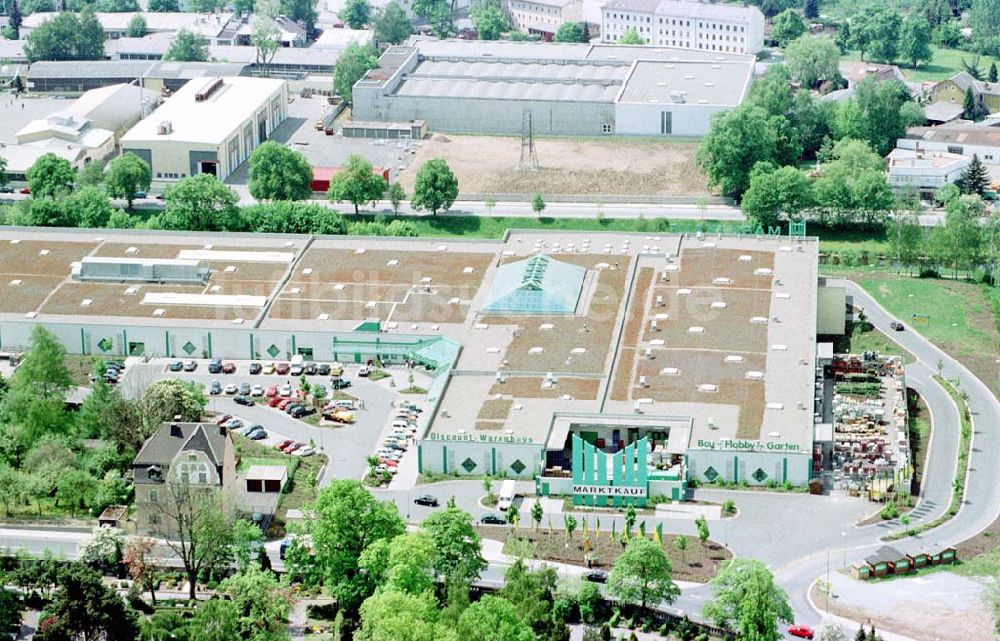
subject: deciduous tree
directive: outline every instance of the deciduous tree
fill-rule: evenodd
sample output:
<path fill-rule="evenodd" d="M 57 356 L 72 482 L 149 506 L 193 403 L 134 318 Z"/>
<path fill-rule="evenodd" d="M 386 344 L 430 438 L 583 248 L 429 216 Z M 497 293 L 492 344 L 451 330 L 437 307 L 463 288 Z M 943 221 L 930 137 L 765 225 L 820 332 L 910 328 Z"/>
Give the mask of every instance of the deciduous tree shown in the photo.
<path fill-rule="evenodd" d="M 412 26 L 410 20 L 397 2 L 391 1 L 376 13 L 372 26 L 374 39 L 378 47 L 401 44 L 412 32 Z"/>
<path fill-rule="evenodd" d="M 775 169 L 770 163 L 758 163 L 751 174 L 749 187 L 742 199 L 741 206 L 746 216 L 753 219 L 756 223 L 765 229 L 778 225 L 782 215 L 792 218 L 811 205 L 811 184 L 803 172 L 792 166 L 788 166 Z"/>
<path fill-rule="evenodd" d="M 431 210 L 432 214 L 436 214 L 440 210 L 445 210 L 449 209 L 458 195 L 458 181 L 447 164 L 443 159 L 432 159 L 425 162 L 419 169 L 416 175 L 411 203 L 416 210 Z"/>
<path fill-rule="evenodd" d="M 735 558 L 725 562 L 710 583 L 714 593 L 714 599 L 705 605 L 703 614 L 721 626 L 734 630 L 739 638 L 752 639 L 759 641 L 778 641 L 783 636 L 778 627 L 778 621 L 791 622 L 793 615 L 786 592 L 776 585 L 770 572 L 759 560 Z"/>
<path fill-rule="evenodd" d="M 292 600 L 289 588 L 280 586 L 273 573 L 256 568 L 250 568 L 236 574 L 222 582 L 220 589 L 231 597 L 236 614 L 237 639 L 245 639 L 249 641 L 283 641 L 289 639 L 287 622 Z"/>
<path fill-rule="evenodd" d="M 455 507 L 449 506 L 444 509 L 435 511 L 421 524 L 421 528 L 431 536 L 435 545 L 434 570 L 439 574 L 450 579 L 459 579 L 465 582 L 474 581 L 487 566 L 486 562 L 481 553 L 480 538 L 473 527 L 471 515 Z"/>
<path fill-rule="evenodd" d="M 662 548 L 643 536 L 631 540 L 623 553 L 615 562 L 608 580 L 608 592 L 618 599 L 625 602 L 637 604 L 644 609 L 649 605 L 664 601 L 671 603 L 681 593 L 671 578 L 672 567 Z"/>
<path fill-rule="evenodd" d="M 207 402 L 201 386 L 191 381 L 176 379 L 163 379 L 150 384 L 143 392 L 141 398 L 142 411 L 148 421 L 154 425 L 169 421 L 179 416 L 181 421 L 188 422 L 200 421 Z"/>
<path fill-rule="evenodd" d="M 646 40 L 633 28 L 629 28 L 618 39 L 616 42 L 623 45 L 642 45 L 646 44 Z"/>
<path fill-rule="evenodd" d="M 806 26 L 795 9 L 789 8 L 776 15 L 772 21 L 772 37 L 778 42 L 779 46 L 784 47 L 794 40 L 798 38 L 806 32 Z"/>
<path fill-rule="evenodd" d="M 373 45 L 361 45 L 352 41 L 338 57 L 334 74 L 333 89 L 345 102 L 352 103 L 352 89 L 355 83 L 359 80 L 370 70 L 378 66 L 377 53 Z"/>
<path fill-rule="evenodd" d="M 113 197 L 124 198 L 130 210 L 134 200 L 139 193 L 145 192 L 149 189 L 151 182 L 151 170 L 148 163 L 133 153 L 127 152 L 112 160 L 108 165 L 105 180 L 105 187 L 109 195 Z"/>
<path fill-rule="evenodd" d="M 360 29 L 369 23 L 372 13 L 371 5 L 365 0 L 346 0 L 338 16 L 342 20 L 352 29 Z"/>
<path fill-rule="evenodd" d="M 432 593 L 424 592 L 416 594 L 389 589 L 378 592 L 365 601 L 360 608 L 361 626 L 354 638 L 360 641 L 459 641 L 454 628 L 440 621 L 439 607 Z"/>
<path fill-rule="evenodd" d="M 123 560 L 133 581 L 150 594 L 151 603 L 155 606 L 156 602 L 155 590 L 158 582 L 158 573 L 159 561 L 154 553 L 155 541 L 147 537 L 133 537 L 125 547 Z"/>
<path fill-rule="evenodd" d="M 471 15 L 474 27 L 477 33 L 477 38 L 481 40 L 498 40 L 504 32 L 510 28 L 508 15 L 496 0 L 477 0 L 472 4 Z"/>
<path fill-rule="evenodd" d="M 329 199 L 336 202 L 345 201 L 353 203 L 355 216 L 359 213 L 359 206 L 368 203 L 374 204 L 384 195 L 387 185 L 385 179 L 380 175 L 374 173 L 370 162 L 358 155 L 351 155 L 340 171 L 331 179 L 328 193 Z"/>
<path fill-rule="evenodd" d="M 244 226 L 237 207 L 238 199 L 237 193 L 210 174 L 199 174 L 182 179 L 167 189 L 165 194 L 166 210 L 154 221 L 164 229 L 199 231 L 238 231 Z"/>
<path fill-rule="evenodd" d="M 126 35 L 131 38 L 140 38 L 145 36 L 147 32 L 147 23 L 143 15 L 137 14 L 131 18 L 127 26 Z"/>
<path fill-rule="evenodd" d="M 563 22 L 557 30 L 554 36 L 554 41 L 558 42 L 581 43 L 588 42 L 589 38 L 587 32 L 582 24 L 578 22 Z"/>
<path fill-rule="evenodd" d="M 259 200 L 305 200 L 311 196 L 312 169 L 307 159 L 299 152 L 274 141 L 267 141 L 256 148 L 251 155 L 249 167 L 250 174 L 249 189 L 252 196 Z"/>
<path fill-rule="evenodd" d="M 516 608 L 505 599 L 494 596 L 485 596 L 479 601 L 469 606 L 459 618 L 457 627 L 458 637 L 464 641 L 534 641 L 535 636 L 530 627 L 519 618 Z"/>
<path fill-rule="evenodd" d="M 75 171 L 68 161 L 52 153 L 47 153 L 40 156 L 28 170 L 26 175 L 30 191 L 34 198 L 46 198 L 53 199 L 71 192 L 75 179 Z"/>
<path fill-rule="evenodd" d="M 911 63 L 912 68 L 916 68 L 919 62 L 930 62 L 934 56 L 931 47 L 931 28 L 925 17 L 916 12 L 911 12 L 902 23 L 899 39 L 899 52 L 901 57 Z"/>
<path fill-rule="evenodd" d="M 57 61 L 64 60 L 103 60 L 105 35 L 92 10 L 88 8 L 78 16 L 72 13 L 65 12 L 49 18 L 28 34 L 24 48 L 25 55 L 30 62 L 45 60 Z"/>
<path fill-rule="evenodd" d="M 804 35 L 788 43 L 785 52 L 785 60 L 792 77 L 800 81 L 804 87 L 814 88 L 824 81 L 836 78 L 839 74 L 840 51 L 831 38 Z"/>
<path fill-rule="evenodd" d="M 139 630 L 135 613 L 122 599 L 113 588 L 104 585 L 101 575 L 78 563 L 67 565 L 59 572 L 58 587 L 51 602 L 46 608 L 47 617 L 40 622 L 35 638 L 39 641 L 62 641 L 66 639 L 101 639 L 105 641 L 134 641 L 138 636 Z"/>
<path fill-rule="evenodd" d="M 205 38 L 186 29 L 182 29 L 177 32 L 166 53 L 164 55 L 162 59 L 183 62 L 193 62 L 206 61 L 208 58 L 208 43 Z"/>
<path fill-rule="evenodd" d="M 697 160 L 707 174 L 710 185 L 719 187 L 723 195 L 740 199 L 749 186 L 750 173 L 753 166 L 759 161 L 770 161 L 775 157 L 776 135 L 769 123 L 767 113 L 759 107 L 745 105 L 733 110 L 713 117 L 711 128 L 699 147 L 697 154 Z"/>

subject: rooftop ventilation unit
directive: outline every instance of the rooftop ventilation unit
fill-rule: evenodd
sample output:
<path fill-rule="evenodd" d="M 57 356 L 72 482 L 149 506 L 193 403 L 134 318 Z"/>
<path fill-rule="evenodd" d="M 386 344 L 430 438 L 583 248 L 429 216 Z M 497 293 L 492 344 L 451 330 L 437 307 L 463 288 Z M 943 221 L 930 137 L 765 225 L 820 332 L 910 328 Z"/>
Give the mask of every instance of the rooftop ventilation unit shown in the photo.
<path fill-rule="evenodd" d="M 670 92 L 670 96 L 672 101 L 676 103 L 685 103 L 686 99 L 683 92 L 674 90 Z"/>
<path fill-rule="evenodd" d="M 207 100 L 218 90 L 222 87 L 223 83 L 222 78 L 216 78 L 195 94 L 195 102 L 203 102 Z"/>
<path fill-rule="evenodd" d="M 172 121 L 166 120 L 160 122 L 157 126 L 157 135 L 168 135 L 173 132 L 172 125 Z"/>

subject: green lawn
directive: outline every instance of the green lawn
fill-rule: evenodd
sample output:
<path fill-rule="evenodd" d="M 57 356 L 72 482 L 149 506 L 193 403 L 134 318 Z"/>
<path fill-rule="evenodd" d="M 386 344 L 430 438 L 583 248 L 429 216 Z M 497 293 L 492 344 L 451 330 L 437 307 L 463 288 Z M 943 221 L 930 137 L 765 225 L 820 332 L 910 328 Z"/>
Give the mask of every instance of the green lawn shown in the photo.
<path fill-rule="evenodd" d="M 975 55 L 968 52 L 940 47 L 932 45 L 933 58 L 931 62 L 919 65 L 916 69 L 911 68 L 907 62 L 896 61 L 905 76 L 910 80 L 919 82 L 928 81 L 936 82 L 949 78 L 963 69 L 961 62 L 962 58 L 971 63 Z M 985 56 L 981 56 L 979 65 L 985 74 L 995 59 Z M 860 61 L 859 51 L 853 50 L 842 56 L 842 60 L 849 61 Z"/>
<path fill-rule="evenodd" d="M 858 280 L 859 284 L 893 315 L 901 319 L 907 326 L 906 331 L 917 331 L 962 362 L 996 392 L 1000 389 L 998 378 L 1000 352 L 995 307 L 1000 306 L 1000 296 L 996 290 L 975 283 L 938 279 L 921 279 L 909 277 L 898 277 L 889 273 L 870 273 Z M 914 314 L 928 315 L 926 322 L 914 318 Z"/>
<path fill-rule="evenodd" d="M 565 231 L 644 232 L 696 232 L 699 220 L 671 220 L 656 218 L 637 219 L 597 218 L 506 217 L 466 216 L 425 216 L 411 217 L 401 216 L 398 218 L 412 222 L 421 237 L 458 237 L 496 239 L 502 238 L 508 229 Z M 372 216 L 344 216 L 349 220 L 367 220 Z M 705 221 L 711 225 L 721 224 L 732 225 L 736 223 L 720 223 L 716 221 Z"/>

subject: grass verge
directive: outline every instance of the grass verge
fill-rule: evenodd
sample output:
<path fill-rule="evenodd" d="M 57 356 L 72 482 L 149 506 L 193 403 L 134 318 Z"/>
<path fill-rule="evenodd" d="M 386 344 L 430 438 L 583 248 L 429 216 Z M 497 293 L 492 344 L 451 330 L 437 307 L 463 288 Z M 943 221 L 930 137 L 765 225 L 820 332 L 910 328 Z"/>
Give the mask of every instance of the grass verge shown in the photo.
<path fill-rule="evenodd" d="M 957 514 L 961 506 L 964 494 L 972 432 L 969 408 L 962 393 L 949 381 L 935 374 L 934 379 L 947 391 L 958 407 L 961 422 L 960 437 L 956 475 L 952 485 L 952 497 L 946 512 L 937 518 L 921 525 L 892 533 L 883 538 L 890 541 L 917 535 L 939 526 Z"/>

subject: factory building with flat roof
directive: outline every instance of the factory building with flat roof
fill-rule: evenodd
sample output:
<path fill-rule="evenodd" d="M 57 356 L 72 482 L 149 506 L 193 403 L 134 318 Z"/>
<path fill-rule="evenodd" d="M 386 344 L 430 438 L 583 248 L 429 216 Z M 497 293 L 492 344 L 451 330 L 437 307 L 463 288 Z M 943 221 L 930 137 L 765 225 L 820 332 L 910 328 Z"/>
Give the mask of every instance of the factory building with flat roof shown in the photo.
<path fill-rule="evenodd" d="M 191 80 L 152 113 L 129 130 L 121 140 L 122 149 L 143 158 L 151 167 L 154 185 L 165 185 L 196 174 L 210 174 L 222 181 L 237 169 L 250 155 L 287 117 L 288 88 L 285 80 L 242 77 L 216 77 Z"/>
<path fill-rule="evenodd" d="M 442 41 L 415 40 L 410 46 L 389 47 L 381 57 L 377 68 L 368 72 L 353 88 L 353 115 L 360 120 L 401 122 L 423 119 L 431 131 L 520 135 L 529 121 L 535 135 L 627 135 L 700 137 L 708 132 L 712 115 L 735 108 L 745 99 L 754 74 L 754 56 L 718 52 L 636 46 L 559 43 Z"/>

